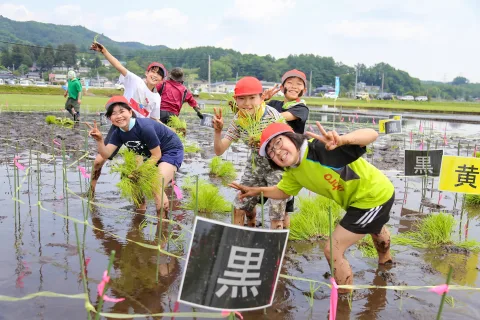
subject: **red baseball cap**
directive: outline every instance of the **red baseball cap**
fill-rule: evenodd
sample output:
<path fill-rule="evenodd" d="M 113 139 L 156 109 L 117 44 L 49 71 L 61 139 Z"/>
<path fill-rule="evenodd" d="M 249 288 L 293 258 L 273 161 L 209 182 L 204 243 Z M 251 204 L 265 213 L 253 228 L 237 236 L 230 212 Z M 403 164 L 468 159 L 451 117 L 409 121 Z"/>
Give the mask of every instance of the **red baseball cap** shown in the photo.
<path fill-rule="evenodd" d="M 263 93 L 263 87 L 261 83 L 257 78 L 248 76 L 240 79 L 236 84 L 234 91 L 234 95 L 235 97 L 248 95 L 259 94 Z"/>
<path fill-rule="evenodd" d="M 131 109 L 131 107 L 127 99 L 123 96 L 112 96 L 107 102 L 105 106 L 105 108 L 108 112 L 109 107 L 115 104 L 122 103 L 120 104 L 124 104 L 127 106 Z"/>
<path fill-rule="evenodd" d="M 273 123 L 269 125 L 262 131 L 260 142 L 260 144 L 259 155 L 265 157 L 266 155 L 266 147 L 270 141 L 270 140 L 279 135 L 286 132 L 294 132 L 292 128 L 287 124 L 283 123 Z"/>
<path fill-rule="evenodd" d="M 152 67 L 159 67 L 163 72 L 163 78 L 166 78 L 168 76 L 168 72 L 166 68 L 165 68 L 163 64 L 157 62 L 153 62 L 147 67 L 146 71 L 148 72 Z"/>
<path fill-rule="evenodd" d="M 282 85 L 284 84 L 287 79 L 293 77 L 297 77 L 303 80 L 305 88 L 307 85 L 307 81 L 306 76 L 303 72 L 296 69 L 292 69 L 294 70 L 287 71 L 282 77 Z"/>

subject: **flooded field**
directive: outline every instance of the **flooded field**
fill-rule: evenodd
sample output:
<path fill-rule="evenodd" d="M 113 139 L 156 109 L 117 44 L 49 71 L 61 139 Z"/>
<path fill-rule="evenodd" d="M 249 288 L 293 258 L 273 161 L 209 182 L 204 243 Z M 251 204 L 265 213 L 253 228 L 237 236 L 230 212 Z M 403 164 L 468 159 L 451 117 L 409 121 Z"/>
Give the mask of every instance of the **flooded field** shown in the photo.
<path fill-rule="evenodd" d="M 89 181 L 79 171 L 78 166 L 85 167 L 89 174 L 96 151 L 93 139 L 87 137 L 84 125 L 77 125 L 72 129 L 45 124 L 45 114 L 2 112 L 0 116 L 0 227 L 0 296 L 21 297 L 38 292 L 48 291 L 71 296 L 70 298 L 41 296 L 28 300 L 11 302 L 0 300 L 0 319 L 87 319 L 84 298 L 75 295 L 84 293 L 79 252 L 85 257 L 86 284 L 91 304 L 96 308 L 99 301 L 96 291 L 112 251 L 116 252 L 112 267 L 109 296 L 126 300 L 117 303 L 107 302 L 103 305 L 103 312 L 126 314 L 140 314 L 139 318 L 160 319 L 148 315 L 169 312 L 197 312 L 204 311 L 176 303 L 194 216 L 193 211 L 183 209 L 185 200 L 174 202 L 170 223 L 157 224 L 154 203 L 149 203 L 146 216 L 132 214 L 133 206 L 121 197 L 115 185 L 120 177 L 109 173 L 110 162 L 104 169 L 97 186 L 95 198 L 89 204 L 85 196 Z M 393 235 L 410 231 L 414 221 L 420 220 L 430 213 L 442 211 L 454 215 L 456 223 L 454 239 L 480 241 L 480 209 L 465 208 L 462 195 L 438 191 L 438 178 L 404 178 L 404 149 L 443 149 L 446 155 L 472 156 L 480 141 L 480 125 L 429 121 L 403 120 L 403 134 L 380 136 L 366 156 L 369 161 L 386 173 L 396 186 L 396 199 L 388 225 Z M 354 273 L 354 284 L 382 286 L 430 286 L 444 283 L 450 264 L 454 268 L 452 284 L 480 288 L 478 253 L 440 249 L 419 249 L 394 245 L 396 264 L 387 268 L 378 266 L 376 259 L 364 257 L 354 246 L 347 254 Z M 360 289 L 354 292 L 351 305 L 346 297 L 339 298 L 337 319 L 434 319 L 438 310 L 440 297 L 424 288 L 417 290 Z M 273 306 L 265 310 L 241 313 L 245 319 L 328 319 L 330 289 L 324 285 L 311 295 L 309 282 L 280 278 Z M 326 282 L 329 266 L 323 255 L 323 241 L 289 241 L 281 274 Z M 208 163 L 213 156 L 213 131 L 199 126 L 197 117 L 188 118 L 187 140 L 198 144 L 201 151 L 187 155 L 177 178 L 180 188 L 187 177 L 197 175 L 218 185 L 223 196 L 231 202 L 236 193 L 209 176 Z M 443 310 L 443 319 L 480 319 L 479 299 L 480 291 L 451 290 L 448 295 L 452 297 Z M 310 122 L 319 121 L 328 129 L 336 128 L 340 133 L 366 126 L 378 128 L 378 119 L 345 115 L 341 118 L 319 113 L 311 113 Z M 240 178 L 243 165 L 251 158 L 243 144 L 234 144 L 223 158 L 234 163 Z M 214 213 L 207 217 L 228 222 L 231 215 Z M 14 156 L 27 170 L 14 170 Z M 159 243 L 162 249 L 174 255 L 156 254 Z M 91 114 L 85 120 L 99 119 L 99 115 Z M 76 235 L 74 224 L 76 219 L 78 231 Z M 269 227 L 268 213 L 264 218 Z M 101 130 L 109 130 L 106 124 Z M 310 196 L 307 190 L 302 196 Z"/>

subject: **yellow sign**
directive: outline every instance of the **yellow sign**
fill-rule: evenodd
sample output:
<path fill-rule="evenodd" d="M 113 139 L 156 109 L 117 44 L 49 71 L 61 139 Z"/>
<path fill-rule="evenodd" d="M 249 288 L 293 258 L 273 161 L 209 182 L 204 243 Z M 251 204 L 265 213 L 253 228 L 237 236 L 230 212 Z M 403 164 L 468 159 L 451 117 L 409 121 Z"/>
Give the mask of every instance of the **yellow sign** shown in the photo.
<path fill-rule="evenodd" d="M 440 175 L 439 190 L 470 194 L 480 194 L 480 158 L 452 156 L 447 156 L 443 155 Z"/>
<path fill-rule="evenodd" d="M 395 120 L 402 120 L 402 115 L 396 115 L 392 118 Z"/>
<path fill-rule="evenodd" d="M 385 123 L 394 120 L 392 119 L 382 119 L 384 120 L 379 120 L 379 133 L 385 133 Z"/>

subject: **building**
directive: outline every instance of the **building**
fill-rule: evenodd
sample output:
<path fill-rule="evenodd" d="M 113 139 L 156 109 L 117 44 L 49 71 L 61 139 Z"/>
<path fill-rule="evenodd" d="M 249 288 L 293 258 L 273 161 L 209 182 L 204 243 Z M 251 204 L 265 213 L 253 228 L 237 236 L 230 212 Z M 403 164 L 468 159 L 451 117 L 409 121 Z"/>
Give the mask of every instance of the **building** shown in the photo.
<path fill-rule="evenodd" d="M 87 67 L 79 67 L 78 69 L 78 73 L 82 74 L 86 74 L 86 73 L 90 72 L 91 68 Z"/>
<path fill-rule="evenodd" d="M 41 73 L 39 72 L 30 72 L 26 74 L 25 75 L 27 79 L 36 80 L 41 80 Z"/>
<path fill-rule="evenodd" d="M 211 88 L 210 92 L 221 93 L 233 93 L 235 88 L 236 82 L 237 81 L 224 81 L 220 82 L 216 82 L 211 84 Z M 277 83 L 275 82 L 262 81 L 264 80 L 260 81 L 264 90 L 270 89 L 274 87 Z"/>
<path fill-rule="evenodd" d="M 49 82 L 54 83 L 59 83 L 63 84 L 67 82 L 67 75 L 65 74 L 56 74 L 53 73 L 49 74 Z"/>
<path fill-rule="evenodd" d="M 102 66 L 107 67 L 111 66 L 110 62 L 108 60 L 104 59 L 102 59 L 101 61 L 100 59 Z M 125 66 L 126 64 L 126 62 L 124 61 L 119 61 L 121 64 Z"/>

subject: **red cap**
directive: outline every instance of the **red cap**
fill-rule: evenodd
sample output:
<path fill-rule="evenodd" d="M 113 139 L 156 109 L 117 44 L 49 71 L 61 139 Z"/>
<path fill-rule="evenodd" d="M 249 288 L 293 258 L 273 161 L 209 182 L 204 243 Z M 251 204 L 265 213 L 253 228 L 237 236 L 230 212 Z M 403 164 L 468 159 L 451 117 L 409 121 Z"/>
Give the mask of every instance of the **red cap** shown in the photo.
<path fill-rule="evenodd" d="M 152 67 L 159 67 L 163 72 L 163 78 L 166 78 L 168 76 L 168 72 L 166 68 L 165 68 L 163 64 L 157 62 L 153 62 L 147 67 L 146 71 L 148 72 Z"/>
<path fill-rule="evenodd" d="M 130 109 L 131 107 L 127 99 L 123 96 L 112 96 L 107 102 L 105 106 L 105 108 L 108 112 L 108 108 L 113 105 L 119 103 L 121 103 L 127 105 Z"/>
<path fill-rule="evenodd" d="M 287 124 L 283 123 L 273 123 L 269 125 L 262 131 L 260 142 L 260 147 L 259 152 L 260 156 L 266 156 L 266 147 L 270 141 L 270 140 L 279 135 L 286 132 L 294 132 L 292 128 Z"/>
<path fill-rule="evenodd" d="M 257 78 L 248 76 L 244 77 L 237 82 L 235 87 L 234 92 L 235 97 L 248 95 L 259 94 L 263 93 L 263 88 L 261 83 Z"/>
<path fill-rule="evenodd" d="M 304 81 L 304 85 L 306 88 L 307 82 L 306 76 L 303 72 L 296 69 L 292 69 L 294 70 L 287 71 L 282 77 L 282 85 L 284 84 L 287 79 L 293 77 L 297 77 L 303 80 Z"/>

